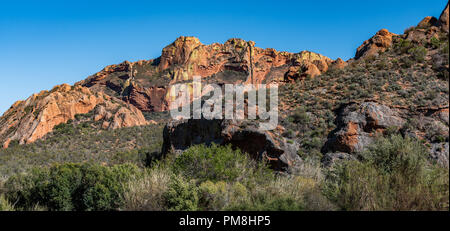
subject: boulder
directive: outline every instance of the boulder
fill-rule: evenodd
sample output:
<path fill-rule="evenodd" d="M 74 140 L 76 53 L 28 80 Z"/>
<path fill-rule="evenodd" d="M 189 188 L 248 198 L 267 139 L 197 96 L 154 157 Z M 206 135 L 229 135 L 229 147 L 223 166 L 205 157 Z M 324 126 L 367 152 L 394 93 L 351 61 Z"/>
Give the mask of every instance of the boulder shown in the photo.
<path fill-rule="evenodd" d="M 431 158 L 434 160 L 443 167 L 449 168 L 449 142 L 444 142 L 446 143 L 435 143 L 431 144 L 430 148 Z"/>
<path fill-rule="evenodd" d="M 294 82 L 298 80 L 301 80 L 307 77 L 313 77 L 317 76 L 321 74 L 321 72 L 318 67 L 314 64 L 310 62 L 304 62 L 298 66 L 292 66 L 287 70 L 289 71 L 285 74 L 284 81 L 287 82 Z"/>
<path fill-rule="evenodd" d="M 402 119 L 397 111 L 386 106 L 373 102 L 366 102 L 359 105 L 352 104 L 341 109 L 337 117 L 337 128 L 332 132 L 323 148 L 323 152 L 347 152 L 345 153 L 359 152 L 365 149 L 368 145 L 372 143 L 376 134 L 381 133 L 386 129 L 392 127 L 401 128 L 405 121 L 406 120 Z"/>
<path fill-rule="evenodd" d="M 334 69 L 341 69 L 345 68 L 348 64 L 348 63 L 344 61 L 340 58 L 338 58 L 338 59 L 333 62 L 332 61 L 331 67 Z"/>
<path fill-rule="evenodd" d="M 373 37 L 368 40 L 365 41 L 362 45 L 357 48 L 357 53 L 356 51 L 355 59 L 359 59 L 363 57 L 374 56 L 378 55 L 381 52 L 383 52 L 392 45 L 392 37 L 397 35 L 395 34 L 390 32 L 386 29 L 382 29 L 376 33 Z"/>
<path fill-rule="evenodd" d="M 85 86 L 96 92 L 101 92 L 114 96 L 122 95 L 122 100 L 132 104 L 140 110 L 146 112 L 160 112 L 169 110 L 173 98 L 169 97 L 168 93 L 173 85 L 182 82 L 191 81 L 194 76 L 199 76 L 209 83 L 221 84 L 226 83 L 267 83 L 283 81 L 289 68 L 293 66 L 295 70 L 303 69 L 304 75 L 316 76 L 327 70 L 333 60 L 314 52 L 304 51 L 297 53 L 281 52 L 270 48 L 264 49 L 255 47 L 255 42 L 234 38 L 229 39 L 224 44 L 216 43 L 208 45 L 202 44 L 198 38 L 181 36 L 172 43 L 164 48 L 160 57 L 153 60 L 133 62 L 124 62 L 120 64 L 108 66 L 100 72 L 93 75 L 83 81 L 78 82 L 77 85 Z"/>
<path fill-rule="evenodd" d="M 241 122 L 230 120 L 211 120 L 201 119 L 197 120 L 192 119 L 186 120 L 171 121 L 167 124 L 164 130 L 164 140 L 162 153 L 165 155 L 169 153 L 182 154 L 184 150 L 193 145 L 215 143 L 221 145 L 232 145 L 232 147 L 237 148 L 247 153 L 255 160 L 264 160 L 268 162 L 272 169 L 280 171 L 287 171 L 301 162 L 301 160 L 297 154 L 298 147 L 298 143 L 286 139 L 278 135 L 274 132 L 258 130 L 256 125 L 246 122 Z"/>

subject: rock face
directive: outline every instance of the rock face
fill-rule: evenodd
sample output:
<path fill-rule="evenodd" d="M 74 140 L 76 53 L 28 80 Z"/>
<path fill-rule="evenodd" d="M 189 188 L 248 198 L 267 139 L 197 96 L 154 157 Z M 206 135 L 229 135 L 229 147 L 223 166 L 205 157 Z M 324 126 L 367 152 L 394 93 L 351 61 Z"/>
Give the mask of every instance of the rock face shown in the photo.
<path fill-rule="evenodd" d="M 449 31 L 449 4 L 448 2 L 445 8 L 441 14 L 439 20 L 439 24 L 444 31 L 448 33 Z"/>
<path fill-rule="evenodd" d="M 210 83 L 265 83 L 285 81 L 289 82 L 309 76 L 314 77 L 328 70 L 328 66 L 332 64 L 333 60 L 319 54 L 307 51 L 296 53 L 280 52 L 273 49 L 263 49 L 256 47 L 254 42 L 235 38 L 230 39 L 223 44 L 216 43 L 209 45 L 202 44 L 198 38 L 181 36 L 172 43 L 163 49 L 161 57 L 157 59 L 132 63 L 128 62 L 109 66 L 100 72 L 76 84 L 87 87 L 96 92 L 100 91 L 113 96 L 122 97 L 124 101 L 131 103 L 139 109 L 146 112 L 159 112 L 168 110 L 173 98 L 169 95 L 171 87 L 177 83 L 192 80 L 194 76 L 200 76 L 206 81 Z"/>
<path fill-rule="evenodd" d="M 418 22 L 420 23 L 416 26 L 420 28 L 425 28 L 438 25 L 438 19 L 434 17 L 430 16 L 425 17 L 421 22 Z"/>
<path fill-rule="evenodd" d="M 413 112 L 406 108 L 394 108 L 374 102 L 366 102 L 359 104 L 350 104 L 337 111 L 336 123 L 337 128 L 331 132 L 326 143 L 322 149 L 324 156 L 321 163 L 326 167 L 332 166 L 336 161 L 354 159 L 354 154 L 365 150 L 375 139 L 377 135 L 380 135 L 388 129 L 392 132 L 400 132 L 401 136 L 417 139 L 427 144 L 429 151 L 429 158 L 435 161 L 441 165 L 448 168 L 449 164 L 448 142 L 449 138 L 448 115 L 448 105 L 441 108 L 423 107 Z"/>
<path fill-rule="evenodd" d="M 405 34 L 406 39 L 417 42 L 427 41 L 429 42 L 431 38 L 439 38 L 441 32 L 448 33 L 449 31 L 449 7 L 447 2 L 447 4 L 441 15 L 439 19 L 434 17 L 430 16 L 425 17 L 414 29 L 408 30 Z"/>
<path fill-rule="evenodd" d="M 18 140 L 22 143 L 29 143 L 41 138 L 51 131 L 55 125 L 66 122 L 77 114 L 82 114 L 92 111 L 100 104 L 104 104 L 104 109 L 95 110 L 99 113 L 94 120 L 104 119 L 102 128 L 115 128 L 147 124 L 141 112 L 161 112 L 169 110 L 174 97 L 170 95 L 173 85 L 182 82 L 191 81 L 194 76 L 201 76 L 206 83 L 266 83 L 288 81 L 299 79 L 309 76 L 314 77 L 327 70 L 334 61 L 326 57 L 309 51 L 303 51 L 296 54 L 268 49 L 256 48 L 254 42 L 234 38 L 227 41 L 223 44 L 216 43 L 209 45 L 204 45 L 197 38 L 181 36 L 172 43 L 163 49 L 161 57 L 156 59 L 133 62 L 126 61 L 120 64 L 107 66 L 101 71 L 80 82 L 76 83 L 74 87 L 67 85 L 58 86 L 50 92 L 42 92 L 14 105 L 0 120 L 0 142 L 8 143 L 12 140 Z M 112 104 L 106 101 L 115 100 Z M 118 109 L 118 105 L 126 106 Z"/>
<path fill-rule="evenodd" d="M 378 55 L 379 52 L 383 52 L 392 45 L 392 37 L 397 35 L 395 34 L 390 32 L 386 29 L 382 29 L 376 33 L 373 37 L 368 40 L 365 41 L 361 46 L 357 48 L 357 53 L 356 51 L 355 59 L 359 59 L 363 57 Z"/>
<path fill-rule="evenodd" d="M 164 130 L 164 135 L 163 154 L 174 153 L 181 153 L 188 148 L 193 145 L 205 143 L 210 144 L 213 142 L 217 144 L 224 145 L 231 144 L 233 147 L 238 148 L 247 153 L 253 158 L 257 160 L 267 160 L 273 169 L 281 171 L 286 171 L 300 163 L 301 160 L 297 154 L 298 144 L 294 142 L 289 142 L 284 138 L 273 132 L 267 131 L 260 131 L 254 125 L 228 120 L 208 120 L 203 119 L 199 120 L 182 120 L 169 122 Z"/>
<path fill-rule="evenodd" d="M 123 107 L 115 113 L 114 118 L 112 114 L 107 117 L 107 111 L 115 109 L 122 105 L 119 103 L 110 103 L 110 97 L 101 93 L 93 93 L 88 88 L 79 86 L 74 87 L 64 84 L 55 87 L 50 91 L 43 91 L 39 94 L 35 94 L 26 100 L 16 102 L 0 119 L 0 142 L 6 149 L 11 141 L 16 140 L 21 144 L 34 142 L 53 130 L 54 126 L 65 123 L 69 120 L 74 119 L 76 114 L 85 114 L 93 110 L 98 106 L 105 105 L 103 109 L 96 110 L 95 118 L 98 120 L 107 120 L 111 119 L 112 125 L 107 127 L 116 128 L 127 126 L 143 125 L 147 123 L 141 112 L 133 106 L 129 106 Z"/>
<path fill-rule="evenodd" d="M 357 49 L 355 56 L 355 60 L 362 58 L 372 56 L 377 56 L 380 52 L 384 52 L 388 48 L 392 46 L 393 38 L 398 36 L 412 41 L 420 42 L 424 40 L 428 41 L 433 37 L 439 37 L 439 32 L 449 33 L 449 6 L 448 2 L 445 8 L 438 19 L 434 17 L 430 16 L 425 17 L 416 27 L 408 30 L 405 34 L 400 36 L 390 32 L 386 29 L 382 29 L 376 33 L 373 37 L 366 41 L 359 47 Z"/>
<path fill-rule="evenodd" d="M 169 106 L 166 100 L 167 88 L 163 86 L 161 87 L 150 87 L 146 88 L 140 87 L 134 84 L 130 88 L 129 95 L 126 97 L 124 97 L 124 100 L 135 106 L 142 111 L 152 112 L 154 111 L 158 112 L 167 111 Z"/>
<path fill-rule="evenodd" d="M 375 134 L 382 132 L 386 129 L 392 127 L 396 127 L 399 129 L 406 121 L 400 117 L 398 111 L 377 103 L 371 102 L 366 102 L 358 106 L 354 105 L 350 105 L 342 109 L 337 118 L 337 129 L 332 133 L 324 147 L 324 152 L 344 152 L 349 153 L 362 151 L 368 144 L 372 143 Z"/>
<path fill-rule="evenodd" d="M 339 58 L 333 62 L 331 66 L 333 68 L 337 69 L 341 69 L 345 68 L 348 64 L 348 63 L 344 61 L 340 58 Z"/>
<path fill-rule="evenodd" d="M 278 78 L 268 75 L 272 69 L 281 67 L 285 65 L 290 66 L 300 66 L 305 63 L 312 63 L 315 61 L 322 61 L 326 64 L 330 63 L 332 60 L 324 56 L 311 52 L 304 51 L 300 53 L 296 54 L 285 52 L 279 52 L 273 49 L 263 49 L 255 47 L 254 41 L 246 41 L 234 38 L 227 41 L 223 44 L 216 43 L 209 45 L 204 45 L 196 38 L 182 36 L 173 43 L 165 48 L 163 50 L 159 66 L 160 70 L 165 70 L 174 66 L 181 66 L 175 69 L 171 83 L 177 82 L 183 80 L 191 80 L 193 76 L 209 77 L 224 71 L 232 71 L 244 73 L 244 78 L 238 80 L 249 83 L 261 83 L 282 80 L 279 75 Z M 230 79 L 233 83 L 237 80 Z"/>

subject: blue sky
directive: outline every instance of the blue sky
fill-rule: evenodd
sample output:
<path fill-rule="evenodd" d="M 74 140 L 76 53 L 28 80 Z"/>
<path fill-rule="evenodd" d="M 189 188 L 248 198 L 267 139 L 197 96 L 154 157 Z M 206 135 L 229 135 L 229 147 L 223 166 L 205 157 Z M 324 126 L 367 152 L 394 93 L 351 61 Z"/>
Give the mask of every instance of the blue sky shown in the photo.
<path fill-rule="evenodd" d="M 408 27 L 416 24 L 427 15 L 439 17 L 447 1 L 443 0 L 400 1 L 392 0 L 364 1 L 359 0 L 339 1 L 286 1 L 282 0 L 258 1 L 169 1 L 97 1 L 93 0 L 61 1 L 14 1 L 0 0 L 0 114 L 7 110 L 15 100 L 25 99 L 34 93 L 62 83 L 72 84 L 100 70 L 106 65 L 119 63 L 125 60 L 133 61 L 159 57 L 162 49 L 181 35 L 198 37 L 203 43 L 224 42 L 229 38 L 235 37 L 255 41 L 258 47 L 294 52 L 308 50 L 320 53 L 334 59 L 340 57 L 346 60 L 354 56 L 357 47 L 380 29 L 385 28 L 395 33 L 402 33 Z"/>

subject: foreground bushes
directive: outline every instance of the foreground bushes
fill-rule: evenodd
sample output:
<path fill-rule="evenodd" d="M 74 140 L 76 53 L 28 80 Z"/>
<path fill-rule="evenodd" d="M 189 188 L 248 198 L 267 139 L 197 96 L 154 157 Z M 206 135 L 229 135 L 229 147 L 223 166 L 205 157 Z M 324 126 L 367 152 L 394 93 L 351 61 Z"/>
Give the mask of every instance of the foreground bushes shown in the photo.
<path fill-rule="evenodd" d="M 213 181 L 234 181 L 249 177 L 257 171 L 261 174 L 268 174 L 269 170 L 264 166 L 257 165 L 246 153 L 243 153 L 239 150 L 234 150 L 229 146 L 219 146 L 213 143 L 212 146 L 208 147 L 204 145 L 200 145 L 191 147 L 175 160 L 173 167 L 175 173 L 180 174 L 186 177 L 194 178 L 200 181 L 204 181 L 208 180 Z"/>
<path fill-rule="evenodd" d="M 171 180 L 172 172 L 167 168 L 155 167 L 146 171 L 141 175 L 137 175 L 132 177 L 129 182 L 124 183 L 124 187 L 127 189 L 123 196 L 124 201 L 123 208 L 124 210 L 133 211 L 159 211 L 166 210 L 164 199 L 164 194 L 168 189 Z"/>
<path fill-rule="evenodd" d="M 3 194 L 1 195 L 0 196 L 0 211 L 14 211 L 14 206 L 7 200 Z"/>
<path fill-rule="evenodd" d="M 10 178 L 5 184 L 7 200 L 15 202 L 15 206 L 21 209 L 29 210 L 37 205 L 44 206 L 50 210 L 61 210 L 66 211 L 75 210 L 79 211 L 90 210 L 111 210 L 119 208 L 122 204 L 122 196 L 125 191 L 122 183 L 129 180 L 133 176 L 139 173 L 139 169 L 134 165 L 128 164 L 109 167 L 93 164 L 63 164 L 61 165 L 56 165 L 50 168 L 35 168 L 30 173 L 17 175 Z"/>
<path fill-rule="evenodd" d="M 0 191 L 0 210 L 107 210 L 198 211 L 239 210 L 252 211 L 333 210 L 337 209 L 348 210 L 437 210 L 448 209 L 449 193 L 448 169 L 442 169 L 431 164 L 426 160 L 427 151 L 420 142 L 396 135 L 380 139 L 366 151 L 360 154 L 361 161 L 343 161 L 333 166 L 324 177 L 320 166 L 314 161 L 304 160 L 293 174 L 286 176 L 277 174 L 262 165 L 258 165 L 238 150 L 227 147 L 213 145 L 209 147 L 202 145 L 192 147 L 179 157 L 171 156 L 160 162 L 154 162 L 150 168 L 142 169 L 130 164 L 117 165 L 109 167 L 93 164 L 68 164 L 56 165 L 50 168 L 35 168 L 27 174 L 22 174 L 10 177 Z"/>
<path fill-rule="evenodd" d="M 363 161 L 352 161 L 344 162 L 335 167 L 328 176 L 326 192 L 331 199 L 340 207 L 345 210 L 443 210 L 448 209 L 449 197 L 449 177 L 448 170 L 429 164 L 426 159 L 427 151 L 418 141 L 393 135 L 389 138 L 381 138 L 365 152 L 362 153 Z"/>
<path fill-rule="evenodd" d="M 209 147 L 202 145 L 191 147 L 180 156 L 172 160 L 168 159 L 164 162 L 155 165 L 139 183 L 132 182 L 129 192 L 125 193 L 125 208 L 133 210 L 151 210 L 194 211 L 199 210 L 206 211 L 229 210 L 329 210 L 334 208 L 330 202 L 320 193 L 320 183 L 312 172 L 317 171 L 305 171 L 306 175 L 289 177 L 283 176 L 277 176 L 265 166 L 254 162 L 246 154 L 227 146 L 221 146 L 213 145 Z M 165 183 L 155 183 L 160 180 Z"/>

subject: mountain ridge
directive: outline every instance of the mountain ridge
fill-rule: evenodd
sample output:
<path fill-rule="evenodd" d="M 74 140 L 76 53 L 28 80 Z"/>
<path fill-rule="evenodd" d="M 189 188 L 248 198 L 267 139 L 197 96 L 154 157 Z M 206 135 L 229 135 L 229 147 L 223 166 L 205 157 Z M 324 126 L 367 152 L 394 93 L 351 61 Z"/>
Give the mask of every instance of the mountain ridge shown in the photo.
<path fill-rule="evenodd" d="M 103 128 L 118 128 L 126 126 L 144 125 L 148 123 L 143 117 L 142 112 L 163 112 L 169 110 L 172 98 L 169 94 L 171 86 L 176 83 L 191 80 L 193 76 L 200 75 L 206 82 L 221 83 L 264 83 L 277 82 L 283 84 L 293 83 L 311 77 L 316 77 L 330 70 L 338 70 L 344 68 L 358 59 L 370 59 L 391 48 L 394 38 L 404 37 L 409 41 L 429 40 L 442 31 L 448 33 L 448 3 L 439 18 L 427 17 L 422 20 L 414 30 L 407 31 L 402 35 L 396 35 L 383 28 L 358 48 L 354 59 L 344 61 L 339 58 L 335 60 L 313 52 L 305 51 L 294 53 L 280 51 L 270 48 L 262 49 L 255 46 L 255 42 L 234 38 L 228 39 L 224 44 L 216 43 L 205 45 L 197 38 L 181 36 L 162 50 L 160 58 L 133 62 L 125 61 L 121 63 L 107 66 L 102 70 L 74 84 L 74 86 L 60 85 L 49 91 L 43 91 L 38 94 L 34 94 L 25 101 L 17 101 L 0 118 L 0 141 L 6 149 L 11 141 L 18 140 L 21 144 L 33 142 L 52 131 L 53 127 L 75 118 L 76 114 L 83 114 L 93 111 L 103 111 L 100 105 L 112 100 L 109 106 L 102 107 L 108 112 L 119 107 L 127 108 L 120 111 L 111 112 L 104 122 Z M 55 115 L 37 121 L 38 117 L 42 119 L 43 115 Z M 60 107 L 66 100 L 69 105 Z M 111 118 L 118 119 L 111 122 Z"/>

